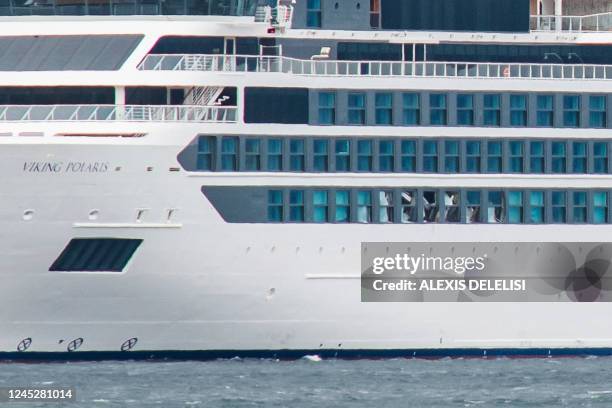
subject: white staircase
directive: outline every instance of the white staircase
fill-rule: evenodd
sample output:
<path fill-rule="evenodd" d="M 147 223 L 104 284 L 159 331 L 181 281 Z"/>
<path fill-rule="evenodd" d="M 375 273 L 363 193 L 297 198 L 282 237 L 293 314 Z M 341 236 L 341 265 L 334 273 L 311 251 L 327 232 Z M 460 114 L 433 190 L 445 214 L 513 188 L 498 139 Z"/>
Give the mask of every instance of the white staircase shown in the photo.
<path fill-rule="evenodd" d="M 206 87 L 192 87 L 185 97 L 184 104 L 189 105 L 212 106 L 218 106 L 223 101 L 228 99 L 227 95 L 221 98 L 220 97 L 225 87 L 211 86 Z"/>

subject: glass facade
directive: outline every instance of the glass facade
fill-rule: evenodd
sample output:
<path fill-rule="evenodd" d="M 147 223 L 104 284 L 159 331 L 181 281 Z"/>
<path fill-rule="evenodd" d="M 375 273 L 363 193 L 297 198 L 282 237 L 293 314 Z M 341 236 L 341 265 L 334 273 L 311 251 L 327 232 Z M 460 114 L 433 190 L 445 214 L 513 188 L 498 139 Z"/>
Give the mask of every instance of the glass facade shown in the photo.
<path fill-rule="evenodd" d="M 363 137 L 343 138 L 280 138 L 221 136 L 200 136 L 196 142 L 197 150 L 192 157 L 195 164 L 188 170 L 199 171 L 280 171 L 303 172 L 436 173 L 454 174 L 459 173 L 579 174 L 611 174 L 609 156 L 612 140 L 590 139 L 574 139 L 558 140 L 454 138 L 369 138 Z"/>
<path fill-rule="evenodd" d="M 321 90 L 316 97 L 314 109 L 318 109 L 318 120 L 316 113 L 311 123 L 317 125 L 421 126 L 466 126 L 489 127 L 523 127 L 608 128 L 608 95 L 586 94 L 482 93 L 444 93 L 427 91 L 415 92 L 367 92 L 349 91 L 345 94 L 338 92 L 346 102 L 337 104 L 337 94 L 326 90 Z"/>
<path fill-rule="evenodd" d="M 285 189 L 268 190 L 267 222 L 348 223 L 378 223 L 382 224 L 397 223 L 447 223 L 532 224 L 609 224 L 609 190 L 496 189 L 428 188 L 409 188 L 351 189 L 290 187 Z"/>

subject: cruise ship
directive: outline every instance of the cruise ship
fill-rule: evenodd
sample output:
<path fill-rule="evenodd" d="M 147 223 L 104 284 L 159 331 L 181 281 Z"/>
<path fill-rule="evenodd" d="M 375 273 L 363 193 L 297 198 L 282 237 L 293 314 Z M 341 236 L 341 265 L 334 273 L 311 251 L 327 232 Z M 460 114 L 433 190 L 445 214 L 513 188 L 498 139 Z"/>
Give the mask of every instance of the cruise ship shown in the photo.
<path fill-rule="evenodd" d="M 612 5 L 606 0 L 73 0 L 0 0 L 0 276 L 0 359 L 30 359 L 298 357 L 311 353 L 325 357 L 557 355 L 612 354 L 612 306 L 604 292 L 585 300 L 558 293 L 571 301 L 436 302 L 364 301 L 361 258 L 367 243 L 470 244 L 477 253 L 497 242 L 532 247 L 538 243 L 606 244 L 612 237 Z"/>

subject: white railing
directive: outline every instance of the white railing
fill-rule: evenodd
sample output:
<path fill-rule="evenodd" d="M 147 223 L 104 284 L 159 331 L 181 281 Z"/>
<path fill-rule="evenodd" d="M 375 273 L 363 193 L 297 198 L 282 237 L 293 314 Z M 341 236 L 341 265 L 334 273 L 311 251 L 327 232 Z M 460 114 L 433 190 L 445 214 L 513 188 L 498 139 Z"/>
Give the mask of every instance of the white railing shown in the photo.
<path fill-rule="evenodd" d="M 0 121 L 157 121 L 230 122 L 236 122 L 236 107 L 217 107 L 180 105 L 176 106 L 124 105 L 0 105 Z"/>
<path fill-rule="evenodd" d="M 285 73 L 299 75 L 334 76 L 401 76 L 424 77 L 473 78 L 510 78 L 533 79 L 565 79 L 578 80 L 582 79 L 601 80 L 612 79 L 612 65 L 568 64 L 497 63 L 443 62 L 383 61 L 345 61 L 323 60 L 302 60 L 279 56 L 198 55 L 194 54 L 185 55 L 151 54 L 146 57 L 139 66 L 140 70 L 198 71 L 219 72 L 250 72 Z"/>
<path fill-rule="evenodd" d="M 558 31 L 581 32 L 607 32 L 612 31 L 612 12 L 578 16 L 535 15 L 531 16 L 530 29 L 540 31 Z"/>

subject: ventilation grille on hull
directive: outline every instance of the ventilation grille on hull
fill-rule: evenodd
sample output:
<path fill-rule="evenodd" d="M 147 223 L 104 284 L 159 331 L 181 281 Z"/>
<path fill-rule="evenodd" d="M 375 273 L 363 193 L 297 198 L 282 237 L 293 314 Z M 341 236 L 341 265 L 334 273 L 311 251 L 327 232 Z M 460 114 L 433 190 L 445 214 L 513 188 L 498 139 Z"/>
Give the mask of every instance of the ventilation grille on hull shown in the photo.
<path fill-rule="evenodd" d="M 52 265 L 49 270 L 63 272 L 122 272 L 125 267 L 135 252 L 142 242 L 141 239 L 96 238 L 74 238 L 69 243 L 57 259 Z"/>

